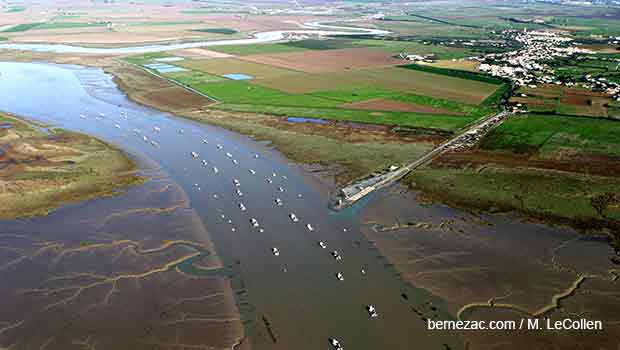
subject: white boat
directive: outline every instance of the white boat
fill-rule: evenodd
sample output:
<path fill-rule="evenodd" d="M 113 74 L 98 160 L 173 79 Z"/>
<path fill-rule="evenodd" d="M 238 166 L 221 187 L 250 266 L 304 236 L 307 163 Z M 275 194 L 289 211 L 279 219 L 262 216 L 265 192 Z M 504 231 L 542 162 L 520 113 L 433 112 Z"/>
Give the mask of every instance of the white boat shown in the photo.
<path fill-rule="evenodd" d="M 253 228 L 254 227 L 259 227 L 258 221 L 254 218 L 252 218 L 251 217 L 250 222 Z"/>
<path fill-rule="evenodd" d="M 259 158 L 259 155 L 257 154 L 254 155 L 255 158 Z"/>
<path fill-rule="evenodd" d="M 306 227 L 309 231 L 314 231 L 314 229 L 312 225 L 311 224 L 307 224 Z"/>
<path fill-rule="evenodd" d="M 378 314 L 374 306 L 372 305 L 368 305 L 367 304 L 366 309 L 372 319 L 373 318 L 378 317 Z"/>
<path fill-rule="evenodd" d="M 140 130 L 138 129 L 133 129 L 133 132 L 138 135 L 139 133 L 140 135 Z"/>
<path fill-rule="evenodd" d="M 278 189 L 280 192 L 284 192 L 286 190 L 284 188 L 280 187 L 278 187 Z"/>
<path fill-rule="evenodd" d="M 278 249 L 274 247 L 273 249 L 272 247 L 272 254 L 275 256 L 279 256 L 280 254 L 280 253 Z"/>
<path fill-rule="evenodd" d="M 270 178 L 267 178 L 266 181 L 270 184 L 273 182 Z"/>
<path fill-rule="evenodd" d="M 179 134 L 183 134 L 184 133 L 183 129 L 179 129 L 178 132 Z"/>
<path fill-rule="evenodd" d="M 222 149 L 223 147 L 223 146 L 219 144 L 215 146 L 219 149 Z"/>
<path fill-rule="evenodd" d="M 80 118 L 85 119 L 87 119 L 85 115 L 84 114 L 80 114 Z"/>
<path fill-rule="evenodd" d="M 301 193 L 297 195 L 298 198 L 302 198 L 303 196 Z"/>
<path fill-rule="evenodd" d="M 319 241 L 318 244 L 321 248 L 326 249 L 327 247 L 326 243 L 322 242 L 324 241 Z"/>
<path fill-rule="evenodd" d="M 115 124 L 115 128 L 120 129 L 121 129 L 121 126 L 119 124 Z"/>
<path fill-rule="evenodd" d="M 154 128 L 153 126 L 153 131 L 158 133 L 162 131 L 161 130 L 159 127 L 155 126 Z"/>
<path fill-rule="evenodd" d="M 276 205 L 278 206 L 282 206 L 282 200 L 280 198 L 276 198 L 275 201 Z"/>
<path fill-rule="evenodd" d="M 295 214 L 294 213 L 290 213 L 289 215 L 290 219 L 294 222 L 298 222 L 299 220 Z"/>
<path fill-rule="evenodd" d="M 236 193 L 239 197 L 243 196 L 243 193 L 238 189 L 237 188 Z"/>
<path fill-rule="evenodd" d="M 339 272 L 336 274 L 336 278 L 340 281 L 343 281 L 344 279 L 343 275 L 341 275 L 343 274 Z"/>
<path fill-rule="evenodd" d="M 233 179 L 233 183 L 236 187 L 240 186 L 240 183 L 238 179 Z"/>
<path fill-rule="evenodd" d="M 99 113 L 100 118 L 101 117 L 105 117 L 105 114 L 103 113 Z"/>
<path fill-rule="evenodd" d="M 272 177 L 276 177 L 278 175 L 275 173 L 276 172 L 272 173 Z"/>
<path fill-rule="evenodd" d="M 214 173 L 218 173 L 218 168 L 217 167 L 213 167 L 212 169 Z"/>
<path fill-rule="evenodd" d="M 226 154 L 227 157 L 231 158 L 232 156 L 232 154 L 228 152 Z"/>
<path fill-rule="evenodd" d="M 208 161 L 203 159 L 202 161 L 201 161 L 204 166 L 206 166 L 208 163 Z"/>
<path fill-rule="evenodd" d="M 285 180 L 289 179 L 286 177 L 288 176 L 283 175 L 281 177 Z"/>
<path fill-rule="evenodd" d="M 335 258 L 335 260 L 339 261 L 343 259 L 342 258 L 340 254 L 339 255 L 338 251 L 333 251 L 332 253 L 331 251 L 331 255 Z"/>
<path fill-rule="evenodd" d="M 241 211 L 246 211 L 246 208 L 244 204 L 242 202 L 241 204 L 240 202 L 239 207 Z"/>
<path fill-rule="evenodd" d="M 143 136 L 143 141 L 145 142 L 149 142 L 149 139 L 145 136 Z"/>
<path fill-rule="evenodd" d="M 233 164 L 237 165 L 238 163 L 239 162 L 235 159 L 232 160 Z"/>
<path fill-rule="evenodd" d="M 363 267 L 361 270 L 361 274 L 364 275 L 366 274 L 366 271 Z"/>
<path fill-rule="evenodd" d="M 150 142 L 152 146 L 157 147 L 159 147 L 159 144 L 155 141 L 151 140 Z"/>
<path fill-rule="evenodd" d="M 192 158 L 196 159 L 197 157 L 198 159 L 199 155 L 197 152 L 192 151 L 191 154 Z"/>
<path fill-rule="evenodd" d="M 208 144 L 209 143 L 207 139 L 203 139 L 202 141 L 204 144 Z"/>
<path fill-rule="evenodd" d="M 339 341 L 334 338 L 330 338 L 329 341 L 332 346 L 334 349 L 335 350 L 344 350 L 344 349 L 340 343 Z"/>
<path fill-rule="evenodd" d="M 250 174 L 255 175 L 256 173 L 256 171 L 252 169 L 249 169 Z"/>

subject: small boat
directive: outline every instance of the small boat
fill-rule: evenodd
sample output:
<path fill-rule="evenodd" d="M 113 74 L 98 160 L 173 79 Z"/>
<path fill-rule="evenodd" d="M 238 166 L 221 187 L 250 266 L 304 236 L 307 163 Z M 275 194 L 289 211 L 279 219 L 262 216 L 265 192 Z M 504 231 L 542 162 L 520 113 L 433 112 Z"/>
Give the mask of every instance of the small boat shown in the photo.
<path fill-rule="evenodd" d="M 235 159 L 232 160 L 233 164 L 237 165 L 238 163 L 239 162 Z"/>
<path fill-rule="evenodd" d="M 318 244 L 321 248 L 326 249 L 327 247 L 326 243 L 322 242 L 324 241 L 319 241 Z"/>
<path fill-rule="evenodd" d="M 250 174 L 255 175 L 256 173 L 256 171 L 252 169 L 249 169 Z"/>
<path fill-rule="evenodd" d="M 218 197 L 218 195 L 217 194 L 213 194 L 213 198 L 217 199 Z"/>
<path fill-rule="evenodd" d="M 223 147 L 223 146 L 219 144 L 215 146 L 219 149 L 222 149 Z"/>
<path fill-rule="evenodd" d="M 255 153 L 254 158 L 259 158 L 259 156 L 260 155 L 256 154 Z"/>
<path fill-rule="evenodd" d="M 243 193 L 238 189 L 237 188 L 236 193 L 239 197 L 243 196 Z"/>
<path fill-rule="evenodd" d="M 204 144 L 208 144 L 209 143 L 207 139 L 203 139 L 202 141 Z"/>
<path fill-rule="evenodd" d="M 105 114 L 103 113 L 99 113 L 99 116 L 103 118 L 104 116 L 105 118 Z"/>
<path fill-rule="evenodd" d="M 275 173 L 276 172 L 272 173 L 272 177 L 276 177 L 278 175 Z"/>
<path fill-rule="evenodd" d="M 206 166 L 208 163 L 208 161 L 203 159 L 202 161 L 201 161 L 204 166 Z"/>
<path fill-rule="evenodd" d="M 240 186 L 240 183 L 238 179 L 233 179 L 233 183 L 236 187 Z"/>
<path fill-rule="evenodd" d="M 160 128 L 155 126 L 154 128 L 153 126 L 153 131 L 158 133 L 162 131 L 161 130 Z"/>
<path fill-rule="evenodd" d="M 378 317 L 378 314 L 374 306 L 372 305 L 368 305 L 367 304 L 366 309 L 369 314 L 371 318 L 374 318 Z"/>
<path fill-rule="evenodd" d="M 148 143 L 149 141 L 149 139 L 145 136 L 143 136 L 143 141 Z"/>
<path fill-rule="evenodd" d="M 311 224 L 307 224 L 306 227 L 308 230 L 309 231 L 314 231 L 314 229 L 312 225 Z"/>
<path fill-rule="evenodd" d="M 344 279 L 343 275 L 341 275 L 343 274 L 339 272 L 336 274 L 336 278 L 340 281 L 343 281 Z"/>
<path fill-rule="evenodd" d="M 286 177 L 288 176 L 283 175 L 281 177 L 285 180 L 289 179 Z"/>
<path fill-rule="evenodd" d="M 344 349 L 340 343 L 339 341 L 334 338 L 330 338 L 329 341 L 332 346 L 334 349 L 335 350 L 344 350 Z"/>
<path fill-rule="evenodd" d="M 233 226 L 231 229 L 232 232 L 235 232 L 236 230 Z"/>
<path fill-rule="evenodd" d="M 278 249 L 274 247 L 273 249 L 272 247 L 272 254 L 275 256 L 279 256 L 280 254 L 280 253 Z"/>
<path fill-rule="evenodd" d="M 220 215 L 223 220 L 226 216 L 223 214 Z"/>
<path fill-rule="evenodd" d="M 133 129 L 133 132 L 136 134 L 140 134 L 140 130 L 138 129 Z"/>
<path fill-rule="evenodd" d="M 330 253 L 332 254 L 331 255 L 335 258 L 335 260 L 339 261 L 343 259 L 342 258 L 338 252 L 339 251 L 334 251 Z"/>
<path fill-rule="evenodd" d="M 301 193 L 297 195 L 298 198 L 302 198 L 303 196 Z"/>
<path fill-rule="evenodd" d="M 193 158 L 195 159 L 199 157 L 199 154 L 197 152 L 193 152 L 192 150 L 191 154 L 192 158 Z"/>
<path fill-rule="evenodd" d="M 276 205 L 278 206 L 282 206 L 282 200 L 280 198 L 276 198 L 275 201 Z"/>
<path fill-rule="evenodd" d="M 155 141 L 151 140 L 150 143 L 151 145 L 155 147 L 159 147 L 159 144 Z"/>
<path fill-rule="evenodd" d="M 280 187 L 278 187 L 278 189 L 280 192 L 284 192 L 286 190 L 284 188 Z"/>
<path fill-rule="evenodd" d="M 228 152 L 226 154 L 227 157 L 231 158 L 232 156 L 232 154 Z"/>
<path fill-rule="evenodd" d="M 250 222 L 253 228 L 254 227 L 259 227 L 258 221 L 254 218 L 252 218 L 251 217 Z"/>
<path fill-rule="evenodd" d="M 246 208 L 244 204 L 242 202 L 241 204 L 240 202 L 239 207 L 241 211 L 246 211 Z"/>
<path fill-rule="evenodd" d="M 361 270 L 361 274 L 364 275 L 366 274 L 366 271 L 363 267 Z"/>
<path fill-rule="evenodd" d="M 347 232 L 347 228 L 343 228 L 343 232 Z"/>
<path fill-rule="evenodd" d="M 294 222 L 298 222 L 299 220 L 295 214 L 294 213 L 290 213 L 289 215 L 290 219 Z"/>
<path fill-rule="evenodd" d="M 183 129 L 179 129 L 177 132 L 180 134 L 183 134 L 184 133 Z"/>
<path fill-rule="evenodd" d="M 260 228 L 259 231 L 260 233 L 264 233 L 264 229 L 262 228 Z"/>
<path fill-rule="evenodd" d="M 266 181 L 270 184 L 273 182 L 270 178 L 267 178 Z"/>
<path fill-rule="evenodd" d="M 80 118 L 85 119 L 87 119 L 85 115 L 84 114 L 80 114 Z"/>
<path fill-rule="evenodd" d="M 213 167 L 212 169 L 214 173 L 218 173 L 218 168 L 217 167 Z"/>

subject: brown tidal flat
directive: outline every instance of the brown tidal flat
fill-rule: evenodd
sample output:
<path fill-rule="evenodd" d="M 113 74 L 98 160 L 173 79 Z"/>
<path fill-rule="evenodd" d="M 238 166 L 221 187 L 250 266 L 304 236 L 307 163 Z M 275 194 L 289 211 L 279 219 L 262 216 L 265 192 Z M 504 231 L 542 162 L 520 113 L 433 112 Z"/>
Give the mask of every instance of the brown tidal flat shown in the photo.
<path fill-rule="evenodd" d="M 43 217 L 0 222 L 0 349 L 148 349 L 176 349 L 183 348 L 206 349 L 230 349 L 243 342 L 244 333 L 229 281 L 221 269 L 221 262 L 199 217 L 188 205 L 188 200 L 182 190 L 165 178 L 157 178 L 118 197 L 99 199 L 66 207 Z"/>
<path fill-rule="evenodd" d="M 605 236 L 583 235 L 569 229 L 522 222 L 505 214 L 480 217 L 440 205 L 422 206 L 415 201 L 416 195 L 400 187 L 389 193 L 384 194 L 364 210 L 365 234 L 408 280 L 417 286 L 428 290 L 445 300 L 452 315 L 460 320 L 517 320 L 517 325 L 521 318 L 561 320 L 567 318 L 603 321 L 603 331 L 468 331 L 461 334 L 470 349 L 564 349 L 568 348 L 589 349 L 616 349 L 620 341 L 620 310 L 616 301 L 620 296 L 618 285 L 618 266 L 612 263 L 613 250 Z"/>

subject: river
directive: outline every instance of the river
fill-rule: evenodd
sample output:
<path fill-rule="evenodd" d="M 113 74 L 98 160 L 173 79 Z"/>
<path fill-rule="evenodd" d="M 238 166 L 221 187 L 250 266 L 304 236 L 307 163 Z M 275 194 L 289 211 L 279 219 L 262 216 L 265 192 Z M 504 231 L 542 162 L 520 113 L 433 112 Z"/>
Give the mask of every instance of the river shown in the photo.
<path fill-rule="evenodd" d="M 249 138 L 211 126 L 196 123 L 134 104 L 115 86 L 111 76 L 98 69 L 44 64 L 9 63 L 0 63 L 0 110 L 29 118 L 45 124 L 92 135 L 118 146 L 133 156 L 157 164 L 165 174 L 187 194 L 191 207 L 200 217 L 215 244 L 215 248 L 225 265 L 232 267 L 231 280 L 238 294 L 238 301 L 253 348 L 260 349 L 323 349 L 329 347 L 328 338 L 336 337 L 349 349 L 409 349 L 412 343 L 426 349 L 461 348 L 461 342 L 451 333 L 427 333 L 422 317 L 451 318 L 441 307 L 441 300 L 404 282 L 360 232 L 359 219 L 355 212 L 334 213 L 328 209 L 326 191 L 316 191 L 316 184 L 299 168 L 268 147 Z M 364 308 L 372 303 L 380 313 L 379 319 L 371 319 Z M 337 249 L 343 261 L 336 261 L 329 253 Z M 430 304 L 438 306 L 426 315 L 423 307 Z M 295 213 L 300 222 L 294 223 L 288 213 Z M 251 227 L 251 217 L 258 221 L 259 228 Z M 277 247 L 281 255 L 275 257 L 270 250 Z M 320 247 L 318 241 L 326 242 L 327 250 Z M 0 223 L 0 231 L 12 226 Z M 344 281 L 336 279 L 336 273 L 342 273 Z M 276 197 L 282 200 L 282 207 L 275 204 Z M 247 208 L 244 212 L 239 208 L 240 202 Z M 268 322 L 270 331 L 264 330 Z M 238 179 L 239 187 L 232 182 Z"/>
<path fill-rule="evenodd" d="M 317 22 L 304 23 L 304 26 L 309 29 L 300 29 L 282 30 L 254 33 L 250 38 L 225 40 L 200 41 L 196 42 L 157 44 L 141 46 L 101 48 L 86 47 L 74 45 L 54 44 L 4 43 L 0 45 L 0 49 L 45 52 L 63 53 L 84 54 L 134 54 L 152 52 L 159 52 L 200 47 L 256 44 L 280 41 L 286 38 L 286 35 L 294 34 L 299 35 L 315 35 L 319 36 L 342 35 L 351 35 L 355 36 L 368 35 L 384 35 L 390 33 L 384 30 L 330 25 Z"/>

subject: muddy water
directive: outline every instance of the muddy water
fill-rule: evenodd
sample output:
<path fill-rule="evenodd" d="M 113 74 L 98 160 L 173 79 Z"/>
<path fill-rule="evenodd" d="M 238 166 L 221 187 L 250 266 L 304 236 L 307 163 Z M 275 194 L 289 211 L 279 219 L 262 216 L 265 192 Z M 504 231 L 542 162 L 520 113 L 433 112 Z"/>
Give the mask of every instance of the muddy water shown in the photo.
<path fill-rule="evenodd" d="M 426 332 L 423 317 L 450 318 L 441 300 L 404 282 L 395 270 L 360 233 L 358 214 L 354 211 L 335 214 L 327 209 L 327 199 L 298 167 L 290 164 L 276 152 L 245 137 L 217 128 L 188 121 L 133 104 L 120 93 L 109 76 L 98 70 L 72 66 L 59 66 L 40 64 L 0 63 L 0 109 L 53 126 L 90 134 L 119 146 L 136 157 L 154 162 L 166 176 L 187 195 L 188 206 L 202 221 L 215 245 L 211 253 L 224 263 L 219 273 L 229 276 L 251 345 L 257 349 L 329 349 L 328 337 L 337 337 L 347 349 L 410 349 L 414 347 L 428 349 L 461 348 L 461 343 L 453 334 Z M 132 223 L 124 221 L 106 230 L 105 234 L 122 240 L 123 232 L 132 232 L 132 240 L 148 240 L 152 235 L 144 218 L 136 233 L 130 230 Z M 195 257 L 173 268 L 197 277 L 205 271 Z M 65 228 L 57 216 L 37 220 L 37 228 L 45 227 L 45 232 L 57 232 Z M 365 309 L 366 304 L 373 304 L 381 315 L 378 319 L 370 319 Z M 179 240 L 180 232 L 168 222 L 169 240 Z M 22 221 L 0 223 L 1 232 Z M 74 220 L 71 211 L 61 210 L 55 215 L 66 215 L 66 220 Z M 337 261 L 328 253 L 337 249 L 344 259 Z M 195 254 L 194 245 L 175 247 Z M 163 289 L 144 289 L 144 293 L 169 291 L 171 286 Z M 193 332 L 199 332 L 208 326 L 192 324 Z M 300 220 L 295 224 L 288 216 L 293 211 Z M 259 228 L 251 227 L 250 218 L 258 219 Z M 338 281 L 334 275 L 340 271 L 345 281 Z M 281 254 L 276 257 L 270 252 L 276 246 Z M 329 248 L 321 250 L 318 241 L 324 241 Z M 275 197 L 282 199 L 283 206 L 275 205 Z M 163 225 L 162 221 L 153 219 L 152 225 Z M 177 337 L 188 331 L 176 329 Z M 36 314 L 40 310 L 32 308 L 27 312 Z M 86 211 L 97 218 L 98 211 Z M 308 230 L 305 224 L 312 224 L 314 231 Z M 240 202 L 246 207 L 245 212 L 239 209 Z M 60 305 L 57 313 L 67 311 Z M 89 208 L 89 201 L 79 208 Z M 236 178 L 240 186 L 232 184 Z"/>

